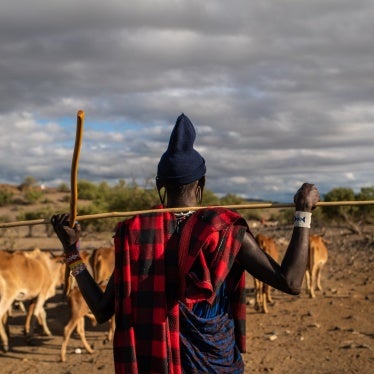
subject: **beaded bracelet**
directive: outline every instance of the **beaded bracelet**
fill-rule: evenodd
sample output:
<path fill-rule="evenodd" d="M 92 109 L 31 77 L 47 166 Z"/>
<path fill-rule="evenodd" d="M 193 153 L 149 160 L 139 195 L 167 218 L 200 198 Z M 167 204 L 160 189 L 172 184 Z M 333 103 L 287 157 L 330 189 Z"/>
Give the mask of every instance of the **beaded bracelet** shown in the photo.
<path fill-rule="evenodd" d="M 79 263 L 74 263 L 74 266 L 69 266 L 70 270 L 71 270 L 71 274 L 75 277 L 86 269 L 86 267 L 85 262 L 84 264 L 82 260 L 81 259 Z"/>
<path fill-rule="evenodd" d="M 65 257 L 66 263 L 69 268 L 70 269 L 73 276 L 76 276 L 82 272 L 86 269 L 86 266 L 81 257 L 78 250 L 74 249 L 64 255 L 67 257 Z"/>
<path fill-rule="evenodd" d="M 310 228 L 311 226 L 311 218 L 312 214 L 311 212 L 295 211 L 294 220 L 294 227 L 303 227 Z"/>

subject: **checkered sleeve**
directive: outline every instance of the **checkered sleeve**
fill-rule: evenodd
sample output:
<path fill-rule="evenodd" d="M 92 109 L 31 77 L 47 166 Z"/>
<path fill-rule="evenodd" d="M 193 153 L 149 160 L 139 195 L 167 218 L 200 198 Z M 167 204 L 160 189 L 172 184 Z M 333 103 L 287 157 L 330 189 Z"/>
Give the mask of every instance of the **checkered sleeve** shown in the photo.
<path fill-rule="evenodd" d="M 166 214 L 157 213 L 143 216 L 137 216 L 118 225 L 115 237 L 116 261 L 114 276 L 115 283 L 116 329 L 113 346 L 116 373 L 136 373 L 140 372 L 155 373 L 181 373 L 179 355 L 179 341 L 177 334 L 178 323 L 175 321 L 178 315 L 176 311 L 177 305 L 169 306 L 167 302 L 166 290 L 165 249 L 172 232 L 173 216 Z"/>

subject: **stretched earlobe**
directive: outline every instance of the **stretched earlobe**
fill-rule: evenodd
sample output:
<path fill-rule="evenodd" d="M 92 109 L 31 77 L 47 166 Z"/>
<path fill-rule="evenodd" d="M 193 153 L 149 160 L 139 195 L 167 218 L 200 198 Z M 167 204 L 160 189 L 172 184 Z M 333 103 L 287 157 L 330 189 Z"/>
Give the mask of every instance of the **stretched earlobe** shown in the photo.
<path fill-rule="evenodd" d="M 161 204 L 164 205 L 166 197 L 166 189 L 162 182 L 160 181 L 158 177 L 156 177 L 156 186 L 158 193 Z M 162 189 L 164 189 L 163 194 L 162 191 L 161 193 Z"/>
<path fill-rule="evenodd" d="M 166 196 L 166 192 L 167 192 L 165 188 L 166 187 L 161 186 L 161 187 L 157 189 L 161 204 L 164 205 L 165 205 Z M 163 188 L 163 190 L 165 191 L 161 192 Z"/>
<path fill-rule="evenodd" d="M 200 205 L 202 204 L 202 189 L 200 185 L 198 185 L 195 192 L 195 195 L 197 203 Z"/>
<path fill-rule="evenodd" d="M 203 176 L 199 181 L 197 186 L 195 194 L 197 203 L 202 206 L 203 194 L 205 183 L 205 176 Z"/>

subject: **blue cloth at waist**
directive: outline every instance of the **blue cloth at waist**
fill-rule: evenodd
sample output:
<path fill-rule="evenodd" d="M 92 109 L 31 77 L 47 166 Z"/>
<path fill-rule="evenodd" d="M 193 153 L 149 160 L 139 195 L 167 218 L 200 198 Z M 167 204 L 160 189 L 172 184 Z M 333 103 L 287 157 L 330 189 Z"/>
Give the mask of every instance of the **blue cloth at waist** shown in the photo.
<path fill-rule="evenodd" d="M 226 282 L 223 283 L 218 291 L 217 295 L 213 304 L 212 305 L 205 301 L 199 302 L 194 305 L 192 309 L 193 313 L 197 316 L 203 318 L 212 318 L 218 316 L 216 315 L 221 315 L 228 312 L 229 305 L 228 298 L 226 294 Z"/>
<path fill-rule="evenodd" d="M 239 374 L 244 372 L 244 366 L 241 355 L 235 341 L 234 326 L 234 321 L 228 309 L 229 303 L 226 295 L 226 287 L 225 283 L 220 289 L 212 306 L 206 302 L 199 302 L 190 310 L 182 303 L 180 303 L 180 337 L 182 369 L 184 373 L 226 373 Z"/>

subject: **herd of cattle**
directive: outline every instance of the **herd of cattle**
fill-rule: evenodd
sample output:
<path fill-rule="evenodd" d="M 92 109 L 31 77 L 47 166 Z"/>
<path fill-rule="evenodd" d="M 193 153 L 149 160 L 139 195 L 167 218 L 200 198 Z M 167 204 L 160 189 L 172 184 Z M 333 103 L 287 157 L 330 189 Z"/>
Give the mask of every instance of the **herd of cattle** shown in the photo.
<path fill-rule="evenodd" d="M 30 301 L 26 315 L 24 329 L 26 340 L 30 342 L 33 336 L 36 321 L 40 324 L 45 335 L 50 336 L 51 332 L 47 324 L 46 311 L 44 307 L 46 301 L 56 295 L 57 287 L 64 287 L 65 271 L 64 257 L 61 255 L 55 256 L 52 252 L 35 249 L 31 251 L 18 251 L 12 252 L 0 251 L 0 335 L 3 351 L 7 352 L 9 348 L 9 331 L 8 318 L 11 314 L 13 306 L 18 302 L 22 306 L 24 301 Z M 68 342 L 75 328 L 88 352 L 94 352 L 86 340 L 84 325 L 86 317 L 90 318 L 95 324 L 96 322 L 72 276 L 69 277 L 70 285 L 67 289 L 66 296 L 70 311 L 70 319 L 64 328 L 64 334 L 61 349 L 61 361 L 66 361 L 66 353 Z M 103 247 L 90 251 L 82 251 L 81 255 L 93 277 L 100 286 L 104 289 L 114 267 L 114 247 Z M 108 340 L 112 340 L 114 329 L 114 317 L 109 322 Z"/>
<path fill-rule="evenodd" d="M 65 286 L 70 313 L 70 319 L 64 328 L 60 357 L 62 362 L 66 361 L 66 353 L 69 339 L 75 328 L 85 348 L 90 353 L 94 352 L 85 337 L 85 318 L 88 317 L 92 322 L 96 322 L 72 277 L 68 288 L 64 283 L 65 265 L 62 255 L 55 256 L 51 252 L 35 249 L 31 251 L 0 251 L 0 335 L 2 347 L 5 352 L 9 350 L 9 332 L 8 317 L 12 314 L 12 309 L 17 301 L 22 306 L 24 301 L 30 301 L 26 314 L 24 329 L 26 340 L 32 340 L 36 320 L 41 326 L 45 335 L 51 335 L 47 322 L 45 302 L 56 294 L 57 288 Z M 307 290 L 310 297 L 315 298 L 315 289 L 321 290 L 321 271 L 327 260 L 328 252 L 321 236 L 311 234 L 310 239 L 308 265 L 305 277 Z M 96 282 L 104 289 L 114 267 L 114 247 L 101 247 L 89 252 L 82 251 L 82 257 Z M 271 290 L 269 286 L 254 279 L 255 301 L 255 309 L 263 313 L 268 313 L 267 303 L 272 303 Z M 269 236 L 258 234 L 256 240 L 261 248 L 277 261 L 279 253 L 275 240 Z M 109 322 L 108 335 L 107 340 L 112 340 L 114 329 L 114 317 Z"/>
<path fill-rule="evenodd" d="M 322 291 L 321 278 L 322 270 L 328 259 L 328 251 L 322 236 L 318 235 L 310 235 L 308 259 L 307 267 L 305 275 L 306 291 L 312 299 L 315 297 L 315 289 Z M 273 301 L 271 297 L 271 288 L 269 285 L 265 284 L 254 278 L 255 304 L 255 309 L 263 313 L 268 313 L 267 303 L 272 303 Z M 260 233 L 255 238 L 260 247 L 278 262 L 279 250 L 274 238 L 265 235 Z"/>

